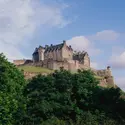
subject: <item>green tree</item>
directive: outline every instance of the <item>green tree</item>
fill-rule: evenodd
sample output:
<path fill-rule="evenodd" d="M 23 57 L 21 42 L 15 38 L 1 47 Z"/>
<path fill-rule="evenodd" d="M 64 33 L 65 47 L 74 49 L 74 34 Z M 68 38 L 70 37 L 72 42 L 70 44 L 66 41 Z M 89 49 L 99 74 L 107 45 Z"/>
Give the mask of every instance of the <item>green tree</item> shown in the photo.
<path fill-rule="evenodd" d="M 117 125 L 117 124 L 121 125 L 125 124 L 125 120 L 124 122 L 125 117 L 124 113 L 125 107 L 125 100 L 121 98 L 121 90 L 118 88 L 103 88 L 99 86 L 98 87 L 99 82 L 94 76 L 94 74 L 89 70 L 78 70 L 78 72 L 74 74 L 61 68 L 60 71 L 55 71 L 54 73 L 47 76 L 43 76 L 39 75 L 31 80 L 27 85 L 25 89 L 24 93 L 27 99 L 27 115 L 25 125 L 35 125 L 54 124 L 84 125 L 99 125 L 97 124 L 106 125 Z"/>
<path fill-rule="evenodd" d="M 92 104 L 93 103 L 92 98 L 93 92 L 99 82 L 96 80 L 92 72 L 90 71 L 83 71 L 79 70 L 79 72 L 75 74 L 73 74 L 61 68 L 61 70 L 60 71 L 56 71 L 52 74 L 47 76 L 42 76 L 40 75 L 32 79 L 27 86 L 25 92 L 26 97 L 27 95 L 27 115 L 31 117 L 29 117 L 30 124 L 39 124 L 44 120 L 51 119 L 49 118 L 55 117 L 66 120 L 70 119 L 75 120 L 83 113 L 83 110 L 88 110 Z"/>
<path fill-rule="evenodd" d="M 12 63 L 8 62 L 4 55 L 2 54 L 0 54 L 0 125 L 15 125 L 20 123 L 18 123 L 21 119 L 21 115 L 23 115 L 24 110 L 23 110 L 25 106 L 24 105 L 22 91 L 23 93 L 23 88 L 25 84 L 25 82 L 24 78 L 23 73 L 18 70 Z"/>
<path fill-rule="evenodd" d="M 123 98 L 121 98 L 122 92 L 120 88 L 97 88 L 93 97 L 94 103 L 93 108 L 95 109 L 99 109 L 97 110 L 102 111 L 106 113 L 106 117 L 107 116 L 113 119 L 120 121 L 125 124 L 125 112 L 124 114 L 125 106 L 125 99 Z"/>

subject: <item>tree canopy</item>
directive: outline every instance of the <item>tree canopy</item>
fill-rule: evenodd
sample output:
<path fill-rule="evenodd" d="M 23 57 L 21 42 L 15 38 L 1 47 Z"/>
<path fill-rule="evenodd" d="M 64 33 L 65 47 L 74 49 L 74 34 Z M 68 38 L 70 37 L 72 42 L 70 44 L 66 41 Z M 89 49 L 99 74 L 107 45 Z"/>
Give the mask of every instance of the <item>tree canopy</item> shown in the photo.
<path fill-rule="evenodd" d="M 22 104 L 21 104 L 23 96 L 23 88 L 25 84 L 24 76 L 23 76 L 22 72 L 19 71 L 14 65 L 7 61 L 7 60 L 3 54 L 0 54 L 0 125 L 12 125 L 16 124 L 15 117 L 17 118 L 20 117 L 21 114 L 17 113 L 18 110 L 22 110 L 21 109 Z M 20 112 L 21 113 L 23 111 L 20 111 Z"/>
<path fill-rule="evenodd" d="M 39 124 L 43 122 L 41 121 L 47 121 L 51 119 L 51 121 L 55 118 L 65 121 L 70 121 L 70 119 L 74 123 L 78 122 L 79 120 L 83 121 L 81 125 L 85 122 L 85 125 L 90 125 L 103 124 L 106 120 L 108 123 L 106 124 L 112 123 L 113 125 L 117 124 L 117 121 L 123 121 L 125 115 L 122 114 L 124 114 L 123 109 L 125 108 L 124 104 L 125 104 L 124 100 L 120 98 L 121 92 L 120 88 L 114 89 L 116 88 L 109 88 L 105 89 L 98 86 L 99 82 L 94 76 L 94 75 L 91 71 L 87 70 L 79 70 L 77 73 L 73 74 L 70 72 L 63 69 L 59 70 L 61 71 L 55 71 L 54 73 L 47 76 L 42 76 L 40 75 L 32 79 L 26 87 L 25 90 L 25 94 L 27 97 L 27 115 L 31 117 L 27 119 L 30 124 Z"/>
<path fill-rule="evenodd" d="M 45 76 L 43 75 L 39 75 L 31 79 L 32 80 L 25 81 L 23 74 L 23 72 L 19 71 L 16 66 L 11 63 L 7 61 L 3 54 L 0 54 L 0 125 L 101 125 L 125 125 L 125 103 L 124 92 L 122 92 L 120 88 L 104 88 L 99 86 L 99 81 L 95 78 L 93 73 L 89 70 L 80 70 L 76 73 L 72 73 L 62 68 L 49 75 Z"/>

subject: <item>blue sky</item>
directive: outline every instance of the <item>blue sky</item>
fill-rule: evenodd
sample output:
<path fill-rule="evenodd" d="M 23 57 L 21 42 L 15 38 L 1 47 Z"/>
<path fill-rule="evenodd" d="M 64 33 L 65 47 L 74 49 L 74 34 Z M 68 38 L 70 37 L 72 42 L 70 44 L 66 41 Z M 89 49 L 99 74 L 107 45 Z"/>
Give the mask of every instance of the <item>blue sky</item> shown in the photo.
<path fill-rule="evenodd" d="M 125 90 L 125 27 L 125 1 L 123 0 L 118 1 L 118 0 L 73 0 L 23 0 L 25 1 L 17 0 L 0 0 L 0 52 L 4 52 L 4 53 L 11 62 L 13 59 L 26 58 L 31 58 L 31 55 L 34 50 L 34 48 L 40 45 L 61 43 L 65 39 L 69 45 L 70 43 L 74 49 L 79 50 L 84 50 L 88 52 L 91 58 L 92 66 L 98 69 L 102 69 L 107 67 L 109 64 L 112 68 L 112 71 L 116 82 L 118 86 Z"/>

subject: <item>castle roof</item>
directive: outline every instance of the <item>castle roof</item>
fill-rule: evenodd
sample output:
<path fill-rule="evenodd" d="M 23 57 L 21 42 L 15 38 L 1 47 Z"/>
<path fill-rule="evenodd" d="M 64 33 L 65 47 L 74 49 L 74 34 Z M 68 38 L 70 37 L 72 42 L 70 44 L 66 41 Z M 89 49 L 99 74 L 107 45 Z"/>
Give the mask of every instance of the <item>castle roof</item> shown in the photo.
<path fill-rule="evenodd" d="M 62 44 L 53 45 L 46 47 L 45 48 L 45 53 L 48 52 L 52 52 L 53 51 L 62 49 L 62 48 L 64 45 L 64 43 L 60 43 Z"/>
<path fill-rule="evenodd" d="M 81 60 L 87 55 L 88 57 L 88 53 L 85 51 L 81 51 L 83 52 L 75 52 L 73 55 L 73 59 L 76 60 Z"/>
<path fill-rule="evenodd" d="M 46 45 L 45 47 L 39 46 L 39 48 L 36 48 L 33 54 L 37 54 L 39 49 L 44 49 L 45 51 L 44 50 L 45 53 L 50 52 L 56 51 L 57 50 L 61 50 L 63 47 L 65 43 L 65 40 L 64 42 L 60 44 L 54 45 L 51 44 L 50 46 Z M 67 46 L 66 44 L 66 46 L 69 51 L 73 51 L 74 50 L 70 47 L 72 46 Z"/>
<path fill-rule="evenodd" d="M 80 51 L 79 52 L 75 52 L 74 55 L 81 55 L 84 56 L 89 54 L 85 51 L 81 51 L 83 52 Z"/>

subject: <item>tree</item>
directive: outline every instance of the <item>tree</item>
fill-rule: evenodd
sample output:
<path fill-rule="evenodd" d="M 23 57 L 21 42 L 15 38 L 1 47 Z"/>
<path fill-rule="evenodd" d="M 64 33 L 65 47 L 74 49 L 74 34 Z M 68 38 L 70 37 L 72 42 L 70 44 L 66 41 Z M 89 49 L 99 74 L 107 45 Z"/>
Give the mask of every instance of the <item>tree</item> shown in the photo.
<path fill-rule="evenodd" d="M 24 84 L 25 86 L 25 82 L 24 78 L 23 73 L 18 70 L 12 63 L 8 62 L 4 55 L 2 54 L 0 54 L 0 125 L 13 125 L 18 124 L 17 121 L 19 122 L 19 121 L 21 117 L 21 113 L 22 115 L 23 111 L 22 109 L 24 108 L 23 101 L 23 95 L 22 95 Z"/>
<path fill-rule="evenodd" d="M 83 110 L 88 110 L 90 106 L 89 105 L 93 103 L 92 99 L 92 95 L 94 90 L 97 86 L 98 82 L 91 71 L 83 71 L 79 70 L 79 72 L 75 74 L 72 74 L 72 73 L 61 68 L 61 70 L 59 71 L 55 71 L 54 73 L 47 76 L 42 76 L 40 75 L 32 79 L 27 86 L 25 92 L 25 94 L 27 97 L 28 102 L 27 107 L 27 116 L 30 116 L 29 121 L 30 124 L 39 124 L 44 120 L 51 119 L 52 117 L 56 117 L 63 120 L 70 119 L 75 120 L 82 114 Z"/>

